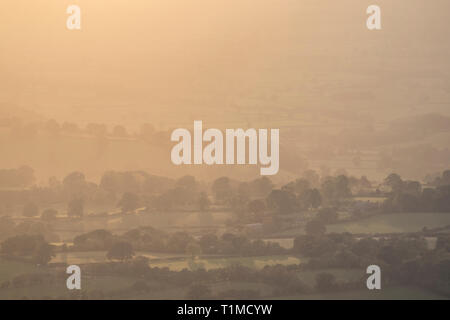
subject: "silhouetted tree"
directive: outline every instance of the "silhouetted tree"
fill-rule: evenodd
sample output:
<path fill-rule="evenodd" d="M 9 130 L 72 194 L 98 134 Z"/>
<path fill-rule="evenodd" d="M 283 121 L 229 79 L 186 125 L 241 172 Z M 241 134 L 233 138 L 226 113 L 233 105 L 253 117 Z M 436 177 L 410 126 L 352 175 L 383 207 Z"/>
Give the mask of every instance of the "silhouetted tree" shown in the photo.
<path fill-rule="evenodd" d="M 338 214 L 334 208 L 323 208 L 319 210 L 317 214 L 317 219 L 321 221 L 326 224 L 335 222 L 338 218 Z"/>
<path fill-rule="evenodd" d="M 403 181 L 399 175 L 395 173 L 392 173 L 386 177 L 384 181 L 384 184 L 390 187 L 394 193 L 397 193 L 401 191 L 403 186 Z"/>
<path fill-rule="evenodd" d="M 120 125 L 116 125 L 115 127 L 114 125 L 113 131 L 112 133 L 114 137 L 123 138 L 128 136 L 127 132 L 125 128 L 126 127 L 124 127 Z"/>
<path fill-rule="evenodd" d="M 49 221 L 55 219 L 57 215 L 57 211 L 55 209 L 51 208 L 44 210 L 41 215 L 41 219 Z"/>
<path fill-rule="evenodd" d="M 37 245 L 33 254 L 33 261 L 41 265 L 47 265 L 55 255 L 54 251 L 52 246 L 45 242 L 42 242 Z"/>
<path fill-rule="evenodd" d="M 225 201 L 231 198 L 232 194 L 233 194 L 232 189 L 230 185 L 230 179 L 226 177 L 222 177 L 217 179 L 213 182 L 212 189 L 213 192 L 217 201 Z"/>
<path fill-rule="evenodd" d="M 199 283 L 195 283 L 190 286 L 187 292 L 186 297 L 187 299 L 196 300 L 200 300 L 207 299 L 211 298 L 212 294 L 211 289 L 207 286 L 204 284 Z"/>
<path fill-rule="evenodd" d="M 134 253 L 132 245 L 130 243 L 121 241 L 123 242 L 117 242 L 113 244 L 107 252 L 107 258 L 111 260 L 115 260 L 126 261 L 130 259 L 134 256 Z"/>
<path fill-rule="evenodd" d="M 86 182 L 84 174 L 76 171 L 66 176 L 63 180 L 63 187 L 66 193 L 69 197 L 79 196 L 82 195 L 82 194 L 86 187 Z"/>
<path fill-rule="evenodd" d="M 293 213 L 296 208 L 296 198 L 294 194 L 287 191 L 283 190 L 276 189 L 271 192 L 267 198 L 267 203 L 268 207 L 274 210 L 280 214 L 288 214 Z"/>
<path fill-rule="evenodd" d="M 33 217 L 38 216 L 39 212 L 38 206 L 34 203 L 32 202 L 28 202 L 23 208 L 22 215 L 26 217 Z"/>
<path fill-rule="evenodd" d="M 301 207 L 306 209 L 313 208 L 317 208 L 321 205 L 322 201 L 322 197 L 318 189 L 305 189 L 298 197 L 298 201 Z"/>
<path fill-rule="evenodd" d="M 248 204 L 248 210 L 256 216 L 259 216 L 263 214 L 266 208 L 266 206 L 263 200 L 259 199 L 251 201 Z"/>
<path fill-rule="evenodd" d="M 118 204 L 118 208 L 119 206 L 122 210 L 122 213 L 126 213 L 131 212 L 139 208 L 140 200 L 139 196 L 133 193 L 132 193 L 126 192 L 128 193 L 124 193 L 121 199 Z"/>
<path fill-rule="evenodd" d="M 201 254 L 201 248 L 199 244 L 193 241 L 191 241 L 186 247 L 186 254 L 190 255 L 193 260 Z"/>
<path fill-rule="evenodd" d="M 210 204 L 211 204 L 209 199 L 206 193 L 205 192 L 201 192 L 199 195 L 197 202 L 198 206 L 200 211 L 205 211 L 209 208 Z"/>
<path fill-rule="evenodd" d="M 334 275 L 330 273 L 320 273 L 316 275 L 316 290 L 326 292 L 335 289 L 336 285 L 336 280 Z"/>
<path fill-rule="evenodd" d="M 68 202 L 68 210 L 67 212 L 68 216 L 73 217 L 82 217 L 84 214 L 84 200 L 81 198 L 76 197 L 78 198 L 74 198 Z"/>
<path fill-rule="evenodd" d="M 324 224 L 321 221 L 317 220 L 312 220 L 305 224 L 305 232 L 309 235 L 321 235 L 325 233 L 326 232 L 326 228 Z"/>

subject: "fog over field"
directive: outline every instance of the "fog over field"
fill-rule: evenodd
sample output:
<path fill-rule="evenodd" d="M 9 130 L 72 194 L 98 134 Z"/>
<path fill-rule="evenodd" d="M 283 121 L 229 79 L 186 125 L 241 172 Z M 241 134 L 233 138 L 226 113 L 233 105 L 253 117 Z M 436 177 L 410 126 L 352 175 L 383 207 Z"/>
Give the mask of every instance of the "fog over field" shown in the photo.
<path fill-rule="evenodd" d="M 381 10 L 381 30 L 367 30 L 367 9 L 373 1 L 338 0 L 137 0 L 129 1 L 107 0 L 1 0 L 0 27 L 0 299 L 380 299 L 448 299 L 450 295 L 449 271 L 450 211 L 450 32 L 449 0 L 377 0 Z M 261 145 L 257 145 L 257 164 L 251 164 L 250 137 L 243 164 L 229 164 L 226 156 L 233 150 L 239 160 L 239 146 L 228 147 L 224 137 L 223 164 L 205 165 L 206 139 L 200 148 L 203 164 L 174 165 L 172 133 L 178 128 L 186 128 L 192 136 L 192 162 L 197 162 L 194 121 L 202 121 L 204 131 L 217 128 L 225 137 L 226 129 L 279 129 L 279 145 L 269 138 L 268 146 L 279 152 L 279 170 L 262 176 Z M 366 267 L 377 264 L 386 274 L 386 292 L 366 291 Z M 66 266 L 78 264 L 88 280 L 81 290 L 67 291 Z M 68 30 L 66 9 L 75 2 L 81 11 L 81 30 Z"/>
<path fill-rule="evenodd" d="M 425 174 L 445 169 L 450 157 L 448 147 L 450 124 L 449 44 L 446 40 L 448 1 L 434 1 L 431 7 L 424 1 L 380 1 L 383 11 L 383 29 L 377 32 L 369 32 L 365 26 L 365 4 L 352 1 L 258 1 L 246 0 L 233 3 L 226 1 L 133 1 L 133 5 L 115 1 L 79 1 L 83 11 L 83 28 L 78 32 L 68 32 L 65 27 L 67 1 L 30 3 L 21 0 L 5 2 L 7 10 L 2 10 L 0 31 L 1 39 L 0 116 L 5 119 L 20 118 L 22 124 L 55 120 L 60 124 L 71 122 L 82 128 L 91 123 L 105 124 L 111 132 L 116 125 L 124 126 L 131 134 L 139 131 L 143 123 L 150 123 L 157 131 L 180 127 L 192 128 L 193 120 L 204 120 L 205 126 L 221 128 L 281 128 L 281 143 L 288 151 L 281 158 L 282 169 L 295 174 L 309 168 L 316 169 L 345 170 L 379 179 L 392 170 L 417 179 L 423 179 Z M 84 139 L 38 140 L 38 152 L 28 152 L 33 147 L 1 131 L 1 138 L 9 156 L 0 160 L 3 168 L 25 163 L 36 168 L 39 178 L 46 179 L 52 175 L 62 176 L 75 169 L 82 169 L 95 180 L 106 169 L 142 169 L 179 175 L 172 167 L 167 168 L 167 151 L 155 152 L 152 145 L 147 148 L 132 141 L 91 142 Z M 90 160 L 85 164 L 68 153 L 82 153 Z M 159 136 L 157 143 L 170 144 L 168 134 Z M 425 155 L 431 151 L 440 155 L 431 159 Z M 156 152 L 163 157 L 160 161 L 152 159 Z M 410 157 L 419 158 L 417 163 L 410 163 Z M 421 168 L 426 164 L 432 167 L 428 171 Z"/>

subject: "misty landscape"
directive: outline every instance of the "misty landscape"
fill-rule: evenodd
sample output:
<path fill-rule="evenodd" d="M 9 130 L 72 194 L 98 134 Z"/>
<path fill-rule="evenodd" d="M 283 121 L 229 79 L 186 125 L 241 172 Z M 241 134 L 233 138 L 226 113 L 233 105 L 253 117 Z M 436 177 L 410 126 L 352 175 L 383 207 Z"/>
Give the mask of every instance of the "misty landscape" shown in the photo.
<path fill-rule="evenodd" d="M 244 0 L 231 4 L 226 0 L 185 2 L 180 0 L 137 1 L 78 1 L 83 13 L 82 30 L 65 30 L 65 9 L 70 1 L 30 3 L 24 0 L 6 0 L 0 22 L 0 299 L 291 299 L 450 299 L 450 82 L 449 1 L 378 1 L 383 11 L 383 29 L 372 33 L 365 26 L 367 4 L 354 1 L 266 1 Z M 279 129 L 279 170 L 276 175 L 260 176 L 260 165 L 174 165 L 171 160 L 171 133 L 178 128 L 192 129 L 193 122 L 202 120 L 204 128 Z M 382 290 L 367 290 L 367 266 L 378 265 L 382 271 Z M 66 268 L 72 264 L 81 267 L 81 290 L 68 290 Z"/>

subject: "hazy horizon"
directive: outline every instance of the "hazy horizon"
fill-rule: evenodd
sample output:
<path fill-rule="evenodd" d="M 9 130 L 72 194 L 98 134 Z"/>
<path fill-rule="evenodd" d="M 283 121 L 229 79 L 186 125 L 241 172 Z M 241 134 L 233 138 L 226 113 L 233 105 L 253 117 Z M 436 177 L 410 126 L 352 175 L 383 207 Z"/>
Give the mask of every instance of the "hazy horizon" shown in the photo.
<path fill-rule="evenodd" d="M 342 153 L 356 153 L 371 163 L 362 167 L 370 168 L 386 154 L 395 160 L 400 149 L 421 149 L 406 157 L 417 157 L 423 148 L 434 148 L 442 154 L 440 162 L 419 170 L 402 160 L 393 168 L 367 174 L 380 180 L 390 170 L 415 178 L 441 170 L 448 164 L 450 100 L 450 45 L 446 37 L 447 13 L 450 9 L 448 1 L 435 1 L 431 7 L 424 0 L 402 1 L 379 1 L 382 11 L 382 30 L 371 32 L 365 26 L 366 8 L 371 2 L 337 1 L 258 1 L 246 0 L 237 2 L 196 0 L 188 3 L 178 0 L 142 1 L 77 1 L 82 10 L 82 30 L 69 32 L 65 26 L 69 1 L 6 1 L 0 16 L 0 47 L 0 118 L 19 117 L 25 122 L 56 120 L 59 124 L 72 122 L 83 128 L 90 123 L 106 124 L 109 131 L 116 125 L 125 126 L 129 133 L 138 132 L 142 123 L 151 123 L 156 130 L 169 130 L 179 127 L 191 128 L 194 120 L 202 120 L 207 127 L 227 128 L 281 128 L 281 143 L 289 154 L 281 159 L 281 163 L 301 163 L 299 173 L 307 167 L 317 169 L 324 165 L 334 170 L 347 169 L 359 175 L 352 165 L 335 165 L 326 162 Z M 9 167 L 24 164 L 34 167 L 45 179 L 56 168 L 60 176 L 74 170 L 93 171 L 98 178 L 101 169 L 147 169 L 151 166 L 124 157 L 119 147 L 111 153 L 107 147 L 88 157 L 98 162 L 96 170 L 81 162 L 69 165 L 72 159 L 60 158 L 61 166 L 45 165 L 48 153 L 55 153 L 55 142 L 41 143 L 41 150 L 32 155 L 11 153 L 9 159 L 0 160 L 0 166 Z M 98 158 L 103 151 L 104 158 L 119 157 L 124 161 L 107 165 Z M 168 172 L 159 167 L 151 173 Z M 165 136 L 160 143 L 169 144 Z M 5 138 L 10 144 L 15 139 Z"/>

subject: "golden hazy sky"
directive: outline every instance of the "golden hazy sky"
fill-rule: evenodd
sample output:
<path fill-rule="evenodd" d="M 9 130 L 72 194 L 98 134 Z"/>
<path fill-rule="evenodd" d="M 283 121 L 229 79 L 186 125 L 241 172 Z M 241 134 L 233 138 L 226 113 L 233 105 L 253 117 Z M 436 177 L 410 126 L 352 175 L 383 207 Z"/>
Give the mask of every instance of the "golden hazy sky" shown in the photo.
<path fill-rule="evenodd" d="M 449 45 L 446 36 L 449 30 L 447 14 L 450 6 L 447 0 L 437 0 L 432 3 L 422 0 L 377 1 L 382 9 L 383 31 L 371 32 L 365 28 L 366 9 L 373 1 L 340 0 L 282 0 L 278 1 L 260 0 L 152 0 L 121 1 L 117 0 L 3 0 L 0 15 L 0 106 L 17 106 L 33 110 L 46 116 L 81 121 L 125 122 L 130 125 L 137 121 L 162 122 L 186 122 L 196 118 L 221 118 L 223 110 L 269 110 L 273 112 L 286 108 L 310 116 L 317 112 L 321 115 L 331 115 L 346 108 L 369 113 L 376 118 L 387 119 L 409 112 L 422 112 L 416 101 L 432 96 L 426 111 L 449 112 L 441 103 L 449 101 Z M 82 8 L 82 31 L 66 30 L 66 7 L 75 3 Z M 354 95 L 363 97 L 362 101 L 355 101 Z"/>

